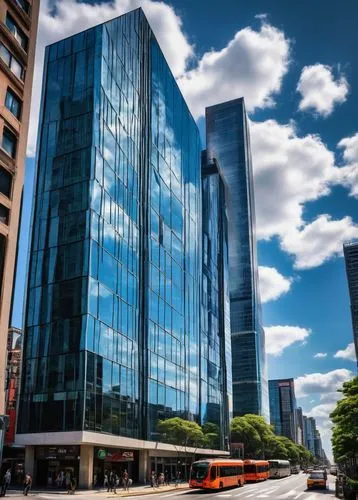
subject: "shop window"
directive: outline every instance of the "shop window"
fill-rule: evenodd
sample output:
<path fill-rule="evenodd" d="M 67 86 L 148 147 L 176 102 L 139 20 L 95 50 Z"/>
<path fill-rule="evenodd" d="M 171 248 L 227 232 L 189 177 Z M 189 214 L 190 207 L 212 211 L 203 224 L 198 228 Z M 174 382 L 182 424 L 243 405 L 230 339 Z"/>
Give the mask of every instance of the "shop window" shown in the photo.
<path fill-rule="evenodd" d="M 8 225 L 9 219 L 9 209 L 3 205 L 1 203 L 0 205 L 0 222 L 5 224 Z"/>
<path fill-rule="evenodd" d="M 27 51 L 28 43 L 28 38 L 15 21 L 9 13 L 7 13 L 6 16 L 6 25 L 13 35 L 17 41 L 25 51 Z"/>
<path fill-rule="evenodd" d="M 20 99 L 9 87 L 7 90 L 5 101 L 5 105 L 8 110 L 18 119 L 20 119 L 21 113 L 22 104 Z"/>
<path fill-rule="evenodd" d="M 1 167 L 0 168 L 0 192 L 5 195 L 5 196 L 10 197 L 11 193 L 12 182 L 12 178 L 11 174 Z"/>
<path fill-rule="evenodd" d="M 10 156 L 15 159 L 16 153 L 17 139 L 14 133 L 11 132 L 8 128 L 4 127 L 3 132 L 3 134 L 1 146 L 4 151 Z"/>
<path fill-rule="evenodd" d="M 23 66 L 1 42 L 0 45 L 0 57 L 7 66 L 11 69 L 12 73 L 20 79 L 22 80 L 24 79 L 25 71 Z"/>
<path fill-rule="evenodd" d="M 15 0 L 18 6 L 27 14 L 29 14 L 30 10 L 30 5 L 28 1 L 26 0 Z"/>

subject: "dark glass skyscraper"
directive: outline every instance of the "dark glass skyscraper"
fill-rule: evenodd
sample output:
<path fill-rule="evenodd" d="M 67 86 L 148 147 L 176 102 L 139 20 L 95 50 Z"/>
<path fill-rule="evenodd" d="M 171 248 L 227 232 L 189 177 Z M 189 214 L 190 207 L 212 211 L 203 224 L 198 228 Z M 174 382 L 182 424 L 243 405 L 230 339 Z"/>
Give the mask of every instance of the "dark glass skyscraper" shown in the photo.
<path fill-rule="evenodd" d="M 267 377 L 266 372 L 265 338 L 261 318 L 261 309 L 258 286 L 258 279 L 253 182 L 252 166 L 248 122 L 243 98 L 242 98 L 206 108 L 206 137 L 208 157 L 217 159 L 229 190 L 229 257 L 231 328 L 233 371 L 233 410 L 234 416 L 250 413 L 261 414 L 269 421 Z"/>
<path fill-rule="evenodd" d="M 270 419 L 270 422 L 273 426 L 276 434 L 284 436 L 297 443 L 297 408 L 294 387 L 294 379 L 281 379 L 279 380 L 269 380 Z"/>
<path fill-rule="evenodd" d="M 358 241 L 356 242 L 351 242 L 344 244 L 344 252 L 347 276 L 349 288 L 352 321 L 353 335 L 354 342 L 355 346 L 357 365 L 358 367 Z"/>
<path fill-rule="evenodd" d="M 230 328 L 230 303 L 228 279 L 228 229 L 226 199 L 227 195 L 227 189 L 220 169 L 216 161 L 207 161 L 206 154 L 203 154 L 202 177 L 202 231 L 203 257 L 201 307 L 201 407 L 202 423 L 213 422 L 220 428 L 221 447 L 226 450 L 229 433 L 229 425 L 228 415 L 232 415 L 231 333 Z"/>
<path fill-rule="evenodd" d="M 199 422 L 210 419 L 209 402 L 226 402 L 229 379 L 224 366 L 225 355 L 215 359 L 217 374 L 208 370 L 204 375 L 214 379 L 204 417 L 200 413 L 201 394 L 208 394 L 207 386 L 201 388 L 200 331 L 202 264 L 201 239 L 201 165 L 199 132 L 142 11 L 139 9 L 47 47 L 39 135 L 38 162 L 27 300 L 22 383 L 17 442 L 26 444 L 30 467 L 35 459 L 41 462 L 39 483 L 57 474 L 46 461 L 50 455 L 60 464 L 61 452 L 69 459 L 82 457 L 71 465 L 84 487 L 102 476 L 107 463 L 119 462 L 129 470 L 134 480 L 144 480 L 150 468 L 164 467 L 165 458 L 158 453 L 171 447 L 147 444 L 162 439 L 157 430 L 158 420 L 176 416 Z M 227 405 L 220 409 L 220 423 L 227 427 Z M 165 465 L 173 472 L 179 460 L 174 446 L 172 463 Z M 48 449 L 40 444 L 65 446 L 65 452 Z"/>

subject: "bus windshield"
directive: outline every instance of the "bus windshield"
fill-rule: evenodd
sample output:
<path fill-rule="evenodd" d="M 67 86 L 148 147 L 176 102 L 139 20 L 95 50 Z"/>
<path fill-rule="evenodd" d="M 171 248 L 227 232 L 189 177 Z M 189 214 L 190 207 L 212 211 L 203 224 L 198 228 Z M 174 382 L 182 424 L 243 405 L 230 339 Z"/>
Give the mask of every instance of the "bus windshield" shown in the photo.
<path fill-rule="evenodd" d="M 192 464 L 191 473 L 191 479 L 197 480 L 201 480 L 205 478 L 207 476 L 209 467 L 209 462 L 203 462 L 197 463 L 199 462 Z"/>
<path fill-rule="evenodd" d="M 244 472 L 247 473 L 256 473 L 256 465 L 252 464 L 245 464 L 244 467 Z"/>

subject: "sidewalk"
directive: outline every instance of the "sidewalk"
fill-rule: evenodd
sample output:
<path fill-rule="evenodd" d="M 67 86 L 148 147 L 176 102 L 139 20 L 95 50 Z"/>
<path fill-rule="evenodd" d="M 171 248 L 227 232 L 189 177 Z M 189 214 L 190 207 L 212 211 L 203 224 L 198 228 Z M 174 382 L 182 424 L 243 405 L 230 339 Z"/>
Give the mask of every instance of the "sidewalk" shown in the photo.
<path fill-rule="evenodd" d="M 75 495 L 79 496 L 97 494 L 101 497 L 105 496 L 107 497 L 121 497 L 142 496 L 180 490 L 185 490 L 189 488 L 188 482 L 178 484 L 177 488 L 174 484 L 167 486 L 162 486 L 153 488 L 149 485 L 135 485 L 131 487 L 129 491 L 124 491 L 122 487 L 118 488 L 116 494 L 112 492 L 107 492 L 106 488 L 87 490 L 76 490 Z M 30 496 L 40 494 L 49 495 L 53 495 L 53 496 L 66 494 L 67 490 L 39 489 L 35 488 L 30 490 Z M 22 490 L 18 489 L 8 489 L 6 496 L 22 496 Z"/>

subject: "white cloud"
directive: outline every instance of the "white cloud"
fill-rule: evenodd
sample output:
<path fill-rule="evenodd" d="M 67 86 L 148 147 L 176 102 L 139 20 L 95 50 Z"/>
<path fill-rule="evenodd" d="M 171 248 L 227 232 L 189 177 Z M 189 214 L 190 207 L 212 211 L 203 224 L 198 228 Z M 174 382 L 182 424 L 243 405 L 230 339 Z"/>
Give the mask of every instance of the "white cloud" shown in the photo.
<path fill-rule="evenodd" d="M 285 326 L 277 325 L 275 326 L 265 327 L 265 331 L 266 353 L 277 357 L 281 355 L 286 348 L 299 341 L 305 341 L 309 336 L 312 330 L 310 330 L 296 326 L 287 325 Z"/>
<path fill-rule="evenodd" d="M 344 166 L 343 166 L 337 170 L 337 182 L 342 183 L 346 188 L 350 190 L 350 196 L 358 198 L 358 133 L 357 133 L 351 137 L 344 138 L 338 143 L 338 147 L 343 149 L 343 159 L 345 162 Z"/>
<path fill-rule="evenodd" d="M 251 138 L 254 172 L 255 194 L 258 239 L 269 239 L 277 235 L 282 250 L 293 255 L 296 269 L 306 269 L 318 266 L 336 255 L 341 255 L 343 242 L 358 236 L 358 227 L 349 216 L 339 220 L 334 220 L 328 215 L 321 215 L 311 222 L 305 222 L 303 215 L 304 207 L 307 202 L 314 201 L 329 194 L 331 186 L 342 182 L 340 171 L 335 165 L 334 155 L 321 140 L 319 136 L 314 135 L 298 136 L 294 123 L 280 124 L 273 119 L 262 122 L 251 122 Z M 350 143 L 343 143 L 348 147 L 354 148 Z"/>
<path fill-rule="evenodd" d="M 356 362 L 355 361 L 357 360 L 356 355 L 354 343 L 350 343 L 345 349 L 337 351 L 334 356 L 335 358 L 339 358 L 348 360 Z"/>
<path fill-rule="evenodd" d="M 325 358 L 327 357 L 327 353 L 326 353 L 319 352 L 317 353 L 312 357 L 317 358 Z"/>
<path fill-rule="evenodd" d="M 292 279 L 284 276 L 278 272 L 276 268 L 264 266 L 259 266 L 259 277 L 260 291 L 262 303 L 265 303 L 277 299 L 281 296 L 287 293 L 290 289 L 292 283 Z"/>
<path fill-rule="evenodd" d="M 198 62 L 197 66 L 179 78 L 178 82 L 188 102 L 190 108 L 196 118 L 203 115 L 206 106 L 243 96 L 245 96 L 246 107 L 249 111 L 274 105 L 274 95 L 280 91 L 282 80 L 288 69 L 289 61 L 290 43 L 282 31 L 266 23 L 263 17 L 262 24 L 258 32 L 249 27 L 239 30 L 225 47 L 220 50 L 213 50 L 206 52 Z"/>
<path fill-rule="evenodd" d="M 323 143 L 318 135 L 309 135 L 300 137 L 297 133 L 294 121 L 287 124 L 280 124 L 274 120 L 269 120 L 262 122 L 251 122 L 250 130 L 254 172 L 257 230 L 259 239 L 268 239 L 275 235 L 281 237 L 294 228 L 299 228 L 304 224 L 303 217 L 303 207 L 306 202 L 316 200 L 330 192 L 329 187 L 331 180 L 335 176 L 334 155 Z"/>
<path fill-rule="evenodd" d="M 285 234 L 281 240 L 281 248 L 288 253 L 293 254 L 295 258 L 295 268 L 300 269 L 309 269 L 320 265 L 335 256 L 343 254 L 342 246 L 344 242 L 354 239 L 358 237 L 358 225 L 353 222 L 352 218 L 347 216 L 339 220 L 332 220 L 331 216 L 327 215 L 321 215 L 311 223 L 305 225 L 302 229 L 293 229 Z"/>
<path fill-rule="evenodd" d="M 193 48 L 183 31 L 181 18 L 175 12 L 173 8 L 165 3 L 151 0 L 114 0 L 113 2 L 93 3 L 78 2 L 74 0 L 57 0 L 55 4 L 50 0 L 41 0 L 40 8 L 39 26 L 34 76 L 32 105 L 31 110 L 31 125 L 29 131 L 28 155 L 33 156 L 35 152 L 43 66 L 44 52 L 45 46 L 73 34 L 118 16 L 138 7 L 142 7 L 152 27 L 171 68 L 175 75 L 181 75 L 184 71 L 188 60 L 193 54 Z"/>
<path fill-rule="evenodd" d="M 315 64 L 310 66 L 305 66 L 302 71 L 297 87 L 297 91 L 303 96 L 298 106 L 300 110 L 311 110 L 323 116 L 327 116 L 331 114 L 335 105 L 346 101 L 349 87 L 346 79 L 342 74 L 335 80 L 332 67 L 321 64 Z"/>
<path fill-rule="evenodd" d="M 308 416 L 310 416 L 316 418 L 321 418 L 325 419 L 329 418 L 329 414 L 332 412 L 336 405 L 336 403 L 328 403 L 324 404 L 321 404 L 316 406 L 312 408 L 310 412 L 308 412 Z"/>
<path fill-rule="evenodd" d="M 341 387 L 343 383 L 352 377 L 352 372 L 349 370 L 341 368 L 343 369 L 338 369 L 325 373 L 313 373 L 304 375 L 295 379 L 295 390 L 297 398 L 315 394 L 320 395 L 337 391 L 337 389 Z"/>

